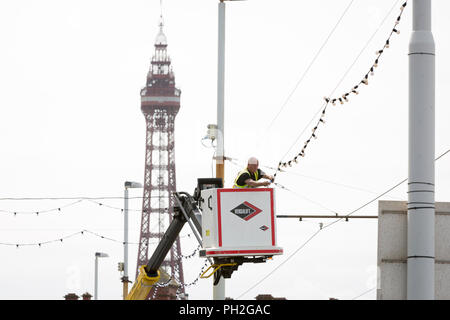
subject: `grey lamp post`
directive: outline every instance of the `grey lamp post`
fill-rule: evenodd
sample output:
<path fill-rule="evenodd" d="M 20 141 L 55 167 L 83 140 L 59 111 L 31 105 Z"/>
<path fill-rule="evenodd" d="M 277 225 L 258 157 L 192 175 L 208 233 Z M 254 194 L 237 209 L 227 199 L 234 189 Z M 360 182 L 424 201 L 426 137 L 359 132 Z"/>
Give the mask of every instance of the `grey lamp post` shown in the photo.
<path fill-rule="evenodd" d="M 407 300 L 435 300 L 435 199 L 434 195 L 435 189 L 435 117 L 435 44 L 431 27 L 432 17 L 431 0 L 413 0 L 413 31 L 410 39 L 409 50 L 409 158 L 408 193 L 407 240 Z"/>
<path fill-rule="evenodd" d="M 109 257 L 109 255 L 105 253 L 100 252 L 96 252 L 95 255 L 95 281 L 94 296 L 94 300 L 98 300 L 98 258 L 107 257 Z"/>
<path fill-rule="evenodd" d="M 128 188 L 143 188 L 142 184 L 136 182 L 126 181 L 124 184 L 124 241 L 124 254 L 123 275 L 122 279 L 123 285 L 123 299 L 125 299 L 128 294 L 128 284 L 129 280 L 128 275 Z"/>
<path fill-rule="evenodd" d="M 217 100 L 217 137 L 216 160 L 216 177 L 225 180 L 224 172 L 225 168 L 224 158 L 224 119 L 225 75 L 225 1 L 244 1 L 242 0 L 219 0 L 218 7 L 218 55 Z M 225 281 L 222 276 L 217 285 L 213 285 L 213 300 L 225 300 Z"/>

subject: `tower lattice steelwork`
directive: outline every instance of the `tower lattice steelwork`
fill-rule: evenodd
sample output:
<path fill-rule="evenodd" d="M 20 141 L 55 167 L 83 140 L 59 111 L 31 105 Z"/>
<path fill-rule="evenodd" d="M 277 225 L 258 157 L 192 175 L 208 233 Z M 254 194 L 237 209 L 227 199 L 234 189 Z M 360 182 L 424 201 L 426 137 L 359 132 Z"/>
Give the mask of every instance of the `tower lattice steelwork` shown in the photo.
<path fill-rule="evenodd" d="M 155 50 L 147 77 L 146 85 L 141 91 L 141 108 L 146 120 L 146 145 L 144 187 L 140 237 L 138 253 L 137 267 L 147 264 L 149 256 L 149 244 L 159 242 L 172 219 L 174 203 L 172 193 L 176 191 L 175 156 L 174 150 L 175 142 L 174 131 L 175 127 L 174 122 L 180 106 L 180 97 L 181 91 L 175 87 L 175 79 L 171 64 L 171 60 L 167 52 L 167 40 L 163 30 L 162 16 L 159 25 L 160 29 L 155 42 Z M 177 297 L 184 297 L 185 293 L 180 242 L 179 237 L 162 264 L 162 268 L 171 278 L 173 286 L 171 288 L 177 287 Z M 167 287 L 156 287 L 150 292 L 149 299 L 166 299 L 170 296 L 175 297 L 167 292 Z"/>

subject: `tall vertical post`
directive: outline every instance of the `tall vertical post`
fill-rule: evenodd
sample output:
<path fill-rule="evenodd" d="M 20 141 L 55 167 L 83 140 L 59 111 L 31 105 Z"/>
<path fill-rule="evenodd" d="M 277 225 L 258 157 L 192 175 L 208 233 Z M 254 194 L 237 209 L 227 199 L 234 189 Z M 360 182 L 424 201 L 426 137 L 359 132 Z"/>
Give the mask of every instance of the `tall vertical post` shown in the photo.
<path fill-rule="evenodd" d="M 224 179 L 224 93 L 225 71 L 225 3 L 221 0 L 218 5 L 218 68 L 217 91 L 217 138 L 216 161 L 216 177 Z M 213 300 L 225 300 L 225 281 L 222 276 L 217 284 L 218 285 L 213 285 Z"/>
<path fill-rule="evenodd" d="M 123 284 L 123 299 L 125 300 L 128 294 L 128 284 L 129 280 L 128 273 L 128 188 L 125 184 L 124 197 L 124 261 L 123 276 L 122 280 Z"/>
<path fill-rule="evenodd" d="M 221 0 L 218 6 L 218 67 L 217 90 L 217 138 L 216 161 L 216 177 L 224 179 L 224 93 L 225 71 L 225 3 Z"/>
<path fill-rule="evenodd" d="M 94 283 L 94 300 L 98 300 L 98 256 L 96 253 L 95 258 L 95 266 Z"/>
<path fill-rule="evenodd" d="M 408 191 L 407 274 L 407 300 L 426 299 L 435 299 L 435 202 L 434 195 L 435 169 L 434 165 L 435 151 L 435 48 L 433 36 L 431 30 L 431 0 L 413 0 L 413 29 L 409 47 L 409 164 Z"/>
<path fill-rule="evenodd" d="M 95 268 L 94 283 L 95 281 L 94 288 L 94 300 L 97 300 L 98 296 L 98 258 L 109 257 L 109 255 L 105 253 L 100 252 L 96 252 L 95 255 Z"/>

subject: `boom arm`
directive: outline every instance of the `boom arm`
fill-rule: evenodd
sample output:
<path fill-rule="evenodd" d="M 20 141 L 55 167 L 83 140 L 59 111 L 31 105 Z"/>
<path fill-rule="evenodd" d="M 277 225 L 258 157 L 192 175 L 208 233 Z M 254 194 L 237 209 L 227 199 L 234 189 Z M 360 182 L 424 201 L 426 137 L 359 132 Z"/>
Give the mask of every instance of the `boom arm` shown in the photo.
<path fill-rule="evenodd" d="M 125 300 L 146 300 L 152 288 L 160 279 L 160 272 L 158 270 L 182 229 L 187 220 L 193 217 L 194 223 L 197 229 L 199 225 L 196 217 L 199 211 L 197 206 L 191 200 L 190 195 L 183 193 L 184 197 L 180 196 L 177 192 L 174 195 L 182 207 L 176 206 L 174 208 L 174 215 L 171 223 L 162 238 L 146 266 L 139 266 L 139 274 L 131 290 Z M 187 214 L 187 218 L 183 213 L 183 210 Z"/>

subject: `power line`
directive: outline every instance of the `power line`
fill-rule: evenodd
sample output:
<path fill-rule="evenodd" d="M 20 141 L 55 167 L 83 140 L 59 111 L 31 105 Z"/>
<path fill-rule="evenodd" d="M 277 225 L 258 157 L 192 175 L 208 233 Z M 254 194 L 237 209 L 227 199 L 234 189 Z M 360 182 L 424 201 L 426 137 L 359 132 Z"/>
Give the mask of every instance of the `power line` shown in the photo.
<path fill-rule="evenodd" d="M 378 194 L 378 192 L 373 191 L 359 187 L 345 184 L 337 182 L 319 178 L 310 176 L 308 175 L 301 174 L 297 172 L 292 171 L 282 170 L 282 172 L 284 172 L 288 174 L 292 174 L 303 177 L 309 179 L 321 182 L 338 186 L 358 191 L 374 194 Z"/>
<path fill-rule="evenodd" d="M 355 300 L 361 297 L 362 296 L 363 296 L 368 293 L 373 291 L 374 290 L 378 288 L 376 287 L 374 287 L 370 289 L 366 291 L 365 291 L 357 296 L 351 299 L 351 300 Z"/>
<path fill-rule="evenodd" d="M 319 49 L 306 69 L 303 73 L 299 80 L 296 84 L 294 88 L 290 93 L 280 108 L 278 112 L 264 132 L 268 132 L 272 126 L 291 98 L 294 93 L 298 88 L 314 63 L 320 54 L 322 50 L 328 42 L 331 37 L 339 25 L 345 15 L 354 1 L 355 0 L 351 0 L 326 38 Z"/>
<path fill-rule="evenodd" d="M 310 136 L 305 142 L 300 152 L 291 160 L 284 162 L 281 160 L 278 165 L 278 168 L 274 175 L 275 177 L 281 167 L 286 167 L 298 162 L 298 157 L 304 157 L 306 149 L 313 138 L 317 140 L 317 134 L 316 132 L 319 126 L 325 123 L 325 116 L 327 108 L 330 102 L 334 105 L 338 102 L 342 104 L 348 101 L 349 94 L 358 94 L 359 86 L 363 84 L 368 85 L 368 81 L 369 75 L 374 75 L 374 69 L 378 66 L 380 57 L 390 45 L 390 39 L 394 33 L 399 33 L 397 26 L 401 19 L 402 15 L 407 4 L 407 0 L 400 8 L 400 13 L 395 22 L 390 34 L 384 44 L 382 49 L 376 52 L 377 56 L 374 62 L 367 73 L 363 77 L 363 79 L 340 97 L 332 98 L 334 93 L 343 81 L 361 55 L 385 21 L 392 11 L 397 5 L 400 0 L 398 0 L 392 7 L 381 23 L 377 30 L 374 32 L 360 52 L 354 60 L 330 94 L 324 98 L 325 101 L 307 125 L 298 136 L 292 145 L 281 159 L 283 159 L 297 143 L 300 138 L 319 113 L 322 113 L 318 121 L 312 130 L 312 134 Z"/>
<path fill-rule="evenodd" d="M 76 197 L 72 196 L 74 197 L 6 197 L 0 198 L 0 201 L 22 201 L 43 200 L 97 200 L 116 199 L 120 199 L 122 200 L 126 198 L 123 196 L 104 196 L 92 197 L 80 196 Z M 134 197 L 130 197 L 127 199 L 143 199 L 143 197 L 141 196 L 138 196 Z M 158 196 L 152 196 L 152 198 L 155 197 L 155 198 Z"/>
<path fill-rule="evenodd" d="M 386 194 L 390 192 L 402 184 L 406 181 L 407 181 L 407 178 L 406 178 L 384 192 L 383 193 L 364 204 L 343 217 L 335 221 L 330 223 L 331 224 L 326 225 L 323 227 L 324 229 L 340 221 L 362 209 L 380 198 Z"/>
<path fill-rule="evenodd" d="M 314 215 L 312 214 L 306 215 L 286 214 L 277 214 L 276 217 L 279 218 L 293 218 L 298 219 L 301 221 L 304 219 L 331 219 L 342 218 L 346 219 L 346 222 L 349 218 L 358 219 L 378 219 L 378 216 L 353 216 L 355 215 L 350 216 L 322 215 L 318 214 Z"/>
<path fill-rule="evenodd" d="M 299 194 L 288 188 L 278 183 L 274 182 L 275 186 L 288 191 L 299 197 L 308 201 L 322 208 L 335 214 L 336 215 L 340 214 L 339 213 L 325 206 L 320 203 L 309 198 Z"/>

